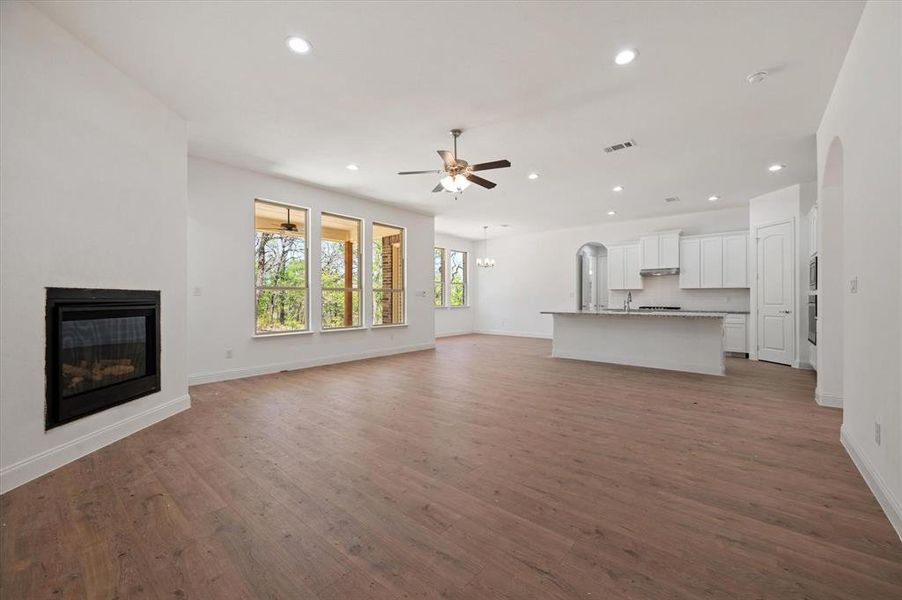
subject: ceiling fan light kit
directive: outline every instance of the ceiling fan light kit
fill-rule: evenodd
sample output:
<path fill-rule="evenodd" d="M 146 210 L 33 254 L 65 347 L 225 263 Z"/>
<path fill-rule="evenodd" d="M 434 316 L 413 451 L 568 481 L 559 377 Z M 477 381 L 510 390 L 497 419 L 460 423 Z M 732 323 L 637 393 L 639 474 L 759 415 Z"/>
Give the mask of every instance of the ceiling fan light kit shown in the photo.
<path fill-rule="evenodd" d="M 398 175 L 429 174 L 443 174 L 444 176 L 433 189 L 432 193 L 444 191 L 456 194 L 461 193 L 473 183 L 487 189 L 495 188 L 497 184 L 474 174 L 474 172 L 511 167 L 511 162 L 505 159 L 475 164 L 471 164 L 464 160 L 458 158 L 457 151 L 457 139 L 463 132 L 459 129 L 454 129 L 450 131 L 453 138 L 453 151 L 441 150 L 437 151 L 443 162 L 443 169 L 437 170 L 409 171 L 399 172 Z"/>

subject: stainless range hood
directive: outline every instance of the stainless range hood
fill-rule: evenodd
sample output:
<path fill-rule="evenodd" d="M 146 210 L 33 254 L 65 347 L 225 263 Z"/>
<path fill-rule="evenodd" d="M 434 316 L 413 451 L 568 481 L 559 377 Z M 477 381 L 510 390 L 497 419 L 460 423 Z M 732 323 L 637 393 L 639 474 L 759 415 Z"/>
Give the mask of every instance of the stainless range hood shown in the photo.
<path fill-rule="evenodd" d="M 678 267 L 673 267 L 671 268 L 664 268 L 644 269 L 640 270 L 640 277 L 654 277 L 659 276 L 678 275 L 680 271 Z"/>

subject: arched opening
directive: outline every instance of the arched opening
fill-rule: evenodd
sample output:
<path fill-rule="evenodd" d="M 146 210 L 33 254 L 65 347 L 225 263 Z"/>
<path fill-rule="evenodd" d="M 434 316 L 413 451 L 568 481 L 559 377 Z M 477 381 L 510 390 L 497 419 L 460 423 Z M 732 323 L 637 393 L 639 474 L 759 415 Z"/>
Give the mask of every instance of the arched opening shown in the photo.
<path fill-rule="evenodd" d="M 596 242 L 589 242 L 582 245 L 577 252 L 576 261 L 576 287 L 577 293 L 576 306 L 577 310 L 596 310 L 607 306 L 608 291 L 607 286 L 607 249 L 603 244 Z"/>
<path fill-rule="evenodd" d="M 843 191 L 843 147 L 840 139 L 836 136 L 829 146 L 825 163 L 819 198 L 818 219 L 818 249 L 817 352 L 818 377 L 816 394 L 818 403 L 833 406 L 840 406 L 843 398 L 843 342 L 845 281 L 843 227 L 844 200 Z"/>

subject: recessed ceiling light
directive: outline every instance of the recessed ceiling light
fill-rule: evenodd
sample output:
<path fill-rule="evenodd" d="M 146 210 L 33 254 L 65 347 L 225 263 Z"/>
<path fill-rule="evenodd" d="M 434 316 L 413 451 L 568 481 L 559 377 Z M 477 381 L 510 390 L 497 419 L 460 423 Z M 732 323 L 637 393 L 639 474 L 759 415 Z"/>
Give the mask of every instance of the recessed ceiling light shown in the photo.
<path fill-rule="evenodd" d="M 533 180 L 537 179 L 539 176 L 537 173 L 533 172 L 528 175 L 528 179 Z"/>
<path fill-rule="evenodd" d="M 294 52 L 298 54 L 304 54 L 308 53 L 311 49 L 311 44 L 301 37 L 294 36 L 288 38 L 286 43 L 290 49 Z"/>
<path fill-rule="evenodd" d="M 617 53 L 614 60 L 617 65 L 626 65 L 632 62 L 637 57 L 638 53 L 635 49 L 624 49 Z"/>
<path fill-rule="evenodd" d="M 612 210 L 610 211 L 608 211 L 607 214 L 608 216 L 612 216 L 616 215 L 616 212 Z"/>
<path fill-rule="evenodd" d="M 617 185 L 612 188 L 613 193 L 614 192 L 619 192 L 623 191 L 624 187 L 620 185 Z"/>
<path fill-rule="evenodd" d="M 348 164 L 346 167 L 347 170 L 353 171 L 357 171 L 359 170 L 359 166 L 355 164 Z"/>
<path fill-rule="evenodd" d="M 719 200 L 719 196 L 715 195 L 712 195 L 708 197 L 708 201 L 713 202 Z"/>
<path fill-rule="evenodd" d="M 783 170 L 785 167 L 785 165 L 779 164 L 773 164 L 768 167 L 769 172 L 777 172 Z"/>

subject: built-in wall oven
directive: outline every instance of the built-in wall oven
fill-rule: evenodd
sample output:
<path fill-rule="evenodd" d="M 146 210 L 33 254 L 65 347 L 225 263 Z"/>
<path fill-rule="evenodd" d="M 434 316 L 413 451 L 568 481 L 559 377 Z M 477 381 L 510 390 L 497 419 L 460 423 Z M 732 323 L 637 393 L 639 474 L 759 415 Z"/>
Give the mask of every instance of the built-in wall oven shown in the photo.
<path fill-rule="evenodd" d="M 809 291 L 814 293 L 817 289 L 817 281 L 818 259 L 817 255 L 810 258 L 809 267 Z"/>
<path fill-rule="evenodd" d="M 817 300 L 818 296 L 815 294 L 809 294 L 808 309 L 808 339 L 812 344 L 816 345 L 816 335 L 817 313 Z"/>

